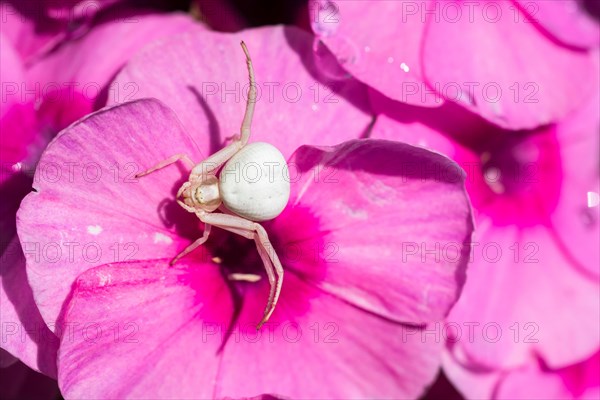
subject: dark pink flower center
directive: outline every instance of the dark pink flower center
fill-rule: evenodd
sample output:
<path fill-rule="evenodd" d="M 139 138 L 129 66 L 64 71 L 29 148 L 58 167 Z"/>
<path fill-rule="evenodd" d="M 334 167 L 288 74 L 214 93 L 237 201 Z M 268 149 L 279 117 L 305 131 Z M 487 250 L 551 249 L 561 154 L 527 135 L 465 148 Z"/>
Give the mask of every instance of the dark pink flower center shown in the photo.
<path fill-rule="evenodd" d="M 270 240 L 282 263 L 285 270 L 289 270 L 299 276 L 309 280 L 322 280 L 325 247 L 323 237 L 324 233 L 320 231 L 318 219 L 306 208 L 289 206 L 274 220 L 261 223 L 268 232 Z M 194 259 L 213 263 L 223 270 L 224 275 L 235 274 L 256 274 L 266 281 L 267 277 L 265 270 L 254 241 L 218 228 L 213 228 L 209 239 L 204 246 L 195 251 Z M 245 282 L 239 283 L 245 287 Z"/>
<path fill-rule="evenodd" d="M 573 395 L 579 397 L 584 394 L 586 390 L 600 387 L 600 352 L 597 352 L 589 359 L 585 361 L 563 369 L 560 375 L 566 385 Z"/>
<path fill-rule="evenodd" d="M 308 302 L 315 292 L 309 293 L 298 287 L 298 279 L 311 284 L 319 282 L 324 277 L 328 249 L 324 242 L 324 236 L 327 232 L 321 232 L 319 221 L 308 208 L 288 205 L 281 215 L 273 220 L 262 223 L 269 235 L 270 240 L 281 261 L 285 273 L 281 295 L 277 307 L 269 322 L 276 324 L 288 322 L 295 316 L 305 313 L 309 306 Z M 222 277 L 227 283 L 235 308 L 240 308 L 249 296 L 254 296 L 251 303 L 257 307 L 250 313 L 256 318 L 252 321 L 227 321 L 212 311 L 208 310 L 211 319 L 225 326 L 237 323 L 237 328 L 250 331 L 255 329 L 256 324 L 262 316 L 268 297 L 269 284 L 264 265 L 260 257 L 254 241 L 214 227 L 206 244 L 189 255 L 189 259 L 202 262 L 201 268 L 206 268 L 208 263 L 219 269 Z M 229 279 L 232 274 L 247 274 L 256 275 L 261 278 L 256 282 Z M 200 236 L 200 231 L 186 233 L 191 241 Z M 236 319 L 238 310 L 234 309 L 232 313 Z M 285 308 L 287 315 L 277 309 Z M 288 315 L 291 309 L 293 316 Z"/>
<path fill-rule="evenodd" d="M 546 365 L 543 360 L 539 360 L 540 366 L 543 372 L 548 373 L 555 374 L 561 379 L 568 390 L 575 398 L 579 398 L 588 390 L 600 387 L 600 352 L 597 352 L 589 358 L 579 363 L 575 364 L 559 369 L 553 369 Z"/>
<path fill-rule="evenodd" d="M 472 202 L 476 209 L 493 217 L 494 221 L 499 224 L 516 224 L 520 226 L 528 226 L 547 222 L 547 218 L 555 208 L 559 197 L 562 178 L 562 162 L 558 144 L 553 127 L 527 132 L 496 132 L 495 136 L 468 152 L 458 155 L 469 177 L 467 183 Z"/>

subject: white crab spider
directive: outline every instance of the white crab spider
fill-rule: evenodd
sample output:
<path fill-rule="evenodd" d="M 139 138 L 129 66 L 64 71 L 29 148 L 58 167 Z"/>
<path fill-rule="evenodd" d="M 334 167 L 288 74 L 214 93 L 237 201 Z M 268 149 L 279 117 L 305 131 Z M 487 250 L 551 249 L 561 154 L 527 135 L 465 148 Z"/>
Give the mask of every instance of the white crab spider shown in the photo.
<path fill-rule="evenodd" d="M 277 303 L 281 290 L 284 272 L 280 261 L 270 242 L 265 230 L 257 221 L 271 220 L 281 213 L 289 200 L 290 190 L 290 182 L 285 175 L 287 165 L 281 152 L 268 143 L 258 142 L 248 144 L 257 91 L 252 62 L 245 44 L 242 40 L 241 45 L 246 57 L 250 84 L 245 114 L 242 122 L 240 136 L 236 135 L 233 142 L 197 165 L 186 154 L 178 154 L 135 176 L 141 177 L 179 161 L 183 162 L 191 171 L 188 181 L 183 184 L 177 194 L 177 201 L 183 208 L 197 216 L 206 225 L 203 235 L 180 253 L 171 261 L 171 265 L 204 243 L 208 238 L 212 225 L 256 241 L 255 242 L 260 256 L 264 264 L 270 284 L 270 293 L 263 317 L 257 327 L 258 330 L 270 317 Z M 251 178 L 239 173 L 250 170 L 245 166 L 251 166 L 255 168 Z M 255 277 L 237 277 L 233 274 L 229 279 L 255 281 Z M 218 178 L 218 169 L 225 163 Z M 212 213 L 218 209 L 223 213 Z"/>

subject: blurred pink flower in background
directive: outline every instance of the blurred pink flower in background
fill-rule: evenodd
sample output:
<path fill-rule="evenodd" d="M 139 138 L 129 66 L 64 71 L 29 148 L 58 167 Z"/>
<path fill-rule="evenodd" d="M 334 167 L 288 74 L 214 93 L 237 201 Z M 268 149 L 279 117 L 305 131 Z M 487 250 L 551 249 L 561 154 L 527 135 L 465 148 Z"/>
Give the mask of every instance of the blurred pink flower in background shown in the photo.
<path fill-rule="evenodd" d="M 597 78 L 594 62 L 598 55 L 586 50 L 598 43 L 598 25 L 580 11 L 575 0 L 559 2 L 528 2 L 524 8 L 521 2 L 502 1 L 464 2 L 456 0 L 440 1 L 391 0 L 374 3 L 357 0 L 311 2 L 310 16 L 313 29 L 319 40 L 332 50 L 342 65 L 350 74 L 390 98 L 415 105 L 433 107 L 441 105 L 445 99 L 454 101 L 492 122 L 510 129 L 529 129 L 564 117 L 593 92 L 589 82 Z M 568 22 L 559 22 L 558 15 L 568 15 Z M 558 43 L 553 34 L 564 40 L 565 45 Z M 529 20 L 539 17 L 539 24 Z M 541 11 L 532 17 L 528 12 Z"/>
<path fill-rule="evenodd" d="M 44 6 L 41 1 L 1 1 L 0 7 L 1 18 L 0 29 L 4 42 L 9 42 L 20 56 L 22 63 L 26 66 L 34 62 L 58 46 L 72 35 L 75 25 L 70 25 L 68 20 L 57 20 L 49 17 Z"/>
<path fill-rule="evenodd" d="M 477 228 L 474 237 L 472 263 L 463 294 L 447 319 L 462 328 L 462 337 L 452 337 L 453 328 L 449 328 L 449 358 L 447 372 L 451 380 L 469 397 L 492 397 L 494 385 L 476 385 L 462 382 L 462 373 L 454 370 L 469 367 L 478 371 L 510 371 L 537 362 L 538 355 L 550 369 L 560 369 L 582 361 L 596 352 L 600 345 L 598 318 L 600 307 L 598 303 L 600 264 L 597 242 L 599 227 L 598 96 L 591 98 L 585 106 L 560 122 L 530 131 L 505 131 L 449 103 L 438 109 L 425 109 L 390 101 L 380 96 L 373 102 L 380 113 L 370 137 L 400 140 L 438 151 L 457 161 L 467 172 L 466 186 L 475 210 Z M 491 339 L 481 333 L 487 323 L 496 324 L 503 331 L 499 336 L 495 327 L 489 331 Z M 477 323 L 474 339 L 466 336 L 469 323 Z"/>
<path fill-rule="evenodd" d="M 165 14 L 137 13 L 134 21 L 125 19 L 134 15 L 130 9 L 119 9 L 99 19 L 86 35 L 62 41 L 59 46 L 37 58 L 26 67 L 23 58 L 27 54 L 20 54 L 13 44 L 28 53 L 26 43 L 37 43 L 39 26 L 26 32 L 6 26 L 12 21 L 25 23 L 22 16 L 6 15 L 8 21 L 3 20 L 1 37 L 2 101 L 0 105 L 0 132 L 2 145 L 0 149 L 1 237 L 1 255 L 0 300 L 2 304 L 1 322 L 3 333 L 1 346 L 30 367 L 52 377 L 56 377 L 56 352 L 58 340 L 48 328 L 39 313 L 26 277 L 24 257 L 16 235 L 15 216 L 22 198 L 30 191 L 33 169 L 46 145 L 56 133 L 81 117 L 104 105 L 109 94 L 108 84 L 134 50 L 162 36 L 186 30 L 196 25 L 191 18 L 182 14 Z M 16 43 L 4 36 L 5 32 L 20 32 Z M 129 90 L 134 91 L 132 83 Z M 30 2 L 24 5 L 34 6 Z"/>
<path fill-rule="evenodd" d="M 457 161 L 467 172 L 466 186 L 475 210 L 476 222 L 472 259 L 465 290 L 447 320 L 448 350 L 443 367 L 450 380 L 469 398 L 528 398 L 526 393 L 516 390 L 524 376 L 539 377 L 527 388 L 534 392 L 576 397 L 597 386 L 597 381 L 581 378 L 582 390 L 558 389 L 558 385 L 546 385 L 542 379 L 560 381 L 564 371 L 589 371 L 600 346 L 599 306 L 600 277 L 598 192 L 600 178 L 598 148 L 599 114 L 598 58 L 599 26 L 575 0 L 549 2 L 497 1 L 474 2 L 444 1 L 380 1 L 376 5 L 361 1 L 313 2 L 309 10 L 310 21 L 319 41 L 315 46 L 327 45 L 350 75 L 370 85 L 369 100 L 378 118 L 368 136 L 405 142 L 435 150 Z M 500 88 L 494 95 L 481 90 L 487 86 Z"/>
<path fill-rule="evenodd" d="M 112 19 L 131 24 L 137 22 L 136 18 L 132 15 L 123 14 L 123 7 L 133 9 L 132 6 L 141 6 L 134 0 L 28 0 L 24 1 L 14 0 L 3 0 L 0 4 L 1 21 L 0 31 L 4 36 L 4 40 L 8 40 L 19 54 L 25 67 L 29 66 L 57 48 L 65 42 L 82 37 L 102 18 L 105 22 Z M 147 12 L 161 0 L 155 0 L 147 3 L 143 6 Z"/>
<path fill-rule="evenodd" d="M 133 182 L 133 174 L 172 154 L 187 153 L 197 162 L 222 146 L 222 136 L 237 132 L 246 100 L 222 101 L 223 83 L 233 97 L 248 76 L 237 44 L 242 36 L 253 54 L 259 87 L 266 82 L 293 82 L 303 88 L 316 79 L 310 36 L 295 29 L 277 27 L 245 31 L 239 36 L 196 32 L 167 40 L 139 54 L 116 79 L 139 83 L 141 96 L 163 97 L 176 113 L 154 100 L 143 99 L 101 111 L 68 128 L 47 148 L 40 165 L 93 162 L 101 166 L 102 176 L 93 182 L 77 173 L 72 182 L 33 181 L 36 192 L 25 198 L 18 215 L 19 235 L 26 250 L 29 278 L 45 322 L 60 324 L 59 383 L 64 396 L 123 397 L 246 397 L 266 393 L 296 397 L 417 397 L 437 374 L 443 343 L 423 341 L 419 335 L 405 335 L 406 331 L 421 332 L 418 326 L 442 320 L 458 296 L 463 281 L 471 232 L 470 208 L 464 193 L 463 172 L 447 158 L 400 143 L 373 140 L 349 141 L 334 147 L 299 147 L 304 143 L 334 143 L 362 135 L 369 117 L 352 103 L 364 101 L 364 88 L 353 81 L 333 93 L 337 102 L 315 101 L 312 94 L 294 102 L 270 100 L 266 91 L 258 101 L 252 140 L 266 140 L 281 149 L 296 172 L 290 202 L 283 214 L 265 226 L 286 270 L 285 288 L 270 323 L 261 335 L 254 330 L 268 292 L 268 284 L 227 281 L 227 272 L 262 273 L 262 265 L 252 242 L 216 229 L 203 250 L 190 255 L 170 269 L 167 261 L 201 234 L 196 220 L 173 201 L 173 195 L 187 173 L 174 166 Z M 27 244 L 84 243 L 94 240 L 100 250 L 90 257 L 77 251 L 74 258 L 52 262 L 27 250 Z M 422 262 L 420 255 L 399 259 L 404 242 L 452 243 L 456 250 L 454 261 Z M 117 165 L 117 177 L 107 169 Z M 310 329 L 320 329 L 318 339 Z"/>

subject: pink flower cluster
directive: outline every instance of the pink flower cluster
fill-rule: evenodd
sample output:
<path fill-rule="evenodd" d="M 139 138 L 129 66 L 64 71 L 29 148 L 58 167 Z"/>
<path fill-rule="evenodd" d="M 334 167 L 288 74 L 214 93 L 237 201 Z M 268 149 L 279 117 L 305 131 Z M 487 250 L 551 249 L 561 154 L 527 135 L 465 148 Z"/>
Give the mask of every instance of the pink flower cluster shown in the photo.
<path fill-rule="evenodd" d="M 0 237 L 0 392 L 2 398 L 143 399 L 263 398 L 352 399 L 364 398 L 593 399 L 600 395 L 600 262 L 599 63 L 600 27 L 592 6 L 575 1 L 482 0 L 310 1 L 302 6 L 249 10 L 232 1 L 137 2 L 133 0 L 3 2 L 1 6 L 0 199 L 2 215 Z M 292 195 L 280 216 L 262 223 L 285 270 L 281 295 L 271 319 L 257 331 L 271 286 L 254 241 L 213 226 L 208 241 L 173 265 L 169 262 L 208 228 L 176 203 L 177 190 L 191 173 L 182 162 L 138 179 L 137 174 L 172 155 L 185 154 L 198 163 L 225 146 L 238 134 L 249 94 L 248 71 L 239 43 L 245 41 L 252 57 L 258 92 L 249 142 L 269 142 L 285 156 Z M 275 12 L 286 25 L 269 24 Z M 230 277 L 250 274 L 254 279 L 234 280 Z"/>
<path fill-rule="evenodd" d="M 528 399 L 533 398 L 598 398 L 600 387 L 597 356 L 600 345 L 600 332 L 599 179 L 599 131 L 600 121 L 598 47 L 600 41 L 598 20 L 575 1 L 413 1 L 381 2 L 376 8 L 359 1 L 315 2 L 310 5 L 312 29 L 352 75 L 369 85 L 369 99 L 377 118 L 369 137 L 403 141 L 448 155 L 467 171 L 466 187 L 474 209 L 476 226 L 464 292 L 444 324 L 429 333 L 447 342 L 442 370 L 466 398 Z M 433 252 L 444 257 L 443 248 Z"/>

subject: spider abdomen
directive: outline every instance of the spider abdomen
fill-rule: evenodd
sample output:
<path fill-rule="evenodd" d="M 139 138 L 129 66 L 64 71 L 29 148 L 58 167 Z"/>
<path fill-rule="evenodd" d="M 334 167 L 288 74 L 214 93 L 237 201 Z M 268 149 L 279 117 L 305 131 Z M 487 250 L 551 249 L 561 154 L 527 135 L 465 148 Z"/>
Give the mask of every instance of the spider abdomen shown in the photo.
<path fill-rule="evenodd" d="M 262 142 L 249 143 L 232 157 L 221 170 L 219 182 L 219 189 L 223 203 L 228 209 L 241 216 L 254 221 L 263 221 L 273 219 L 281 213 L 287 204 L 290 194 L 290 188 L 289 173 L 285 159 L 279 150 L 270 144 Z"/>

